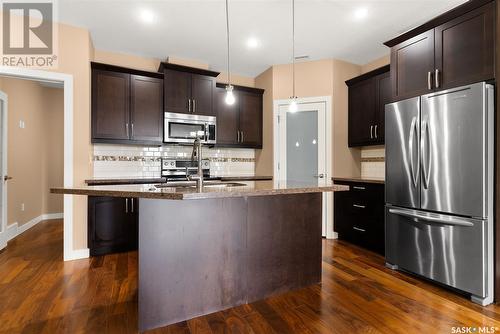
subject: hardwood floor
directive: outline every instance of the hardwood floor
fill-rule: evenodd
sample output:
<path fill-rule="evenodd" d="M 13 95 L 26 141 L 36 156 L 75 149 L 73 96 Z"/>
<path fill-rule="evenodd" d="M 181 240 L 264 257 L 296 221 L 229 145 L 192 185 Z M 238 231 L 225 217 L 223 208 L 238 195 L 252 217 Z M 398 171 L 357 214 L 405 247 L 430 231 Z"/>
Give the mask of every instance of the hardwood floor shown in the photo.
<path fill-rule="evenodd" d="M 465 298 L 426 282 L 385 268 L 383 257 L 339 241 L 323 241 L 323 280 L 321 284 L 205 316 L 156 330 L 150 333 L 378 333 L 453 333 L 452 327 L 494 327 L 487 333 L 500 332 L 500 306 L 481 307 L 472 303 Z M 69 262 L 62 262 L 62 220 L 54 220 L 41 223 L 9 243 L 8 248 L 0 253 L 0 333 L 135 333 L 137 325 L 137 253 L 126 253 Z"/>

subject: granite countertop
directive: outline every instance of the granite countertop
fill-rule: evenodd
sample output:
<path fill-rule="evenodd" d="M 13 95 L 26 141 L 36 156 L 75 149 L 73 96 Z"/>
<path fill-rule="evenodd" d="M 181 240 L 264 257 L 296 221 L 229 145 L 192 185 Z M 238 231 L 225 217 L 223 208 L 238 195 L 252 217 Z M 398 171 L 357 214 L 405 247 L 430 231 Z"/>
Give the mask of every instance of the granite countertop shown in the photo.
<path fill-rule="evenodd" d="M 334 177 L 331 179 L 335 182 L 341 181 L 346 182 L 353 182 L 368 183 L 381 184 L 385 184 L 385 179 L 381 178 L 373 178 L 355 177 Z"/>
<path fill-rule="evenodd" d="M 115 185 L 138 184 L 143 184 L 164 183 L 167 181 L 165 177 L 138 177 L 132 178 L 122 177 L 118 177 L 114 178 L 113 177 L 109 178 L 96 178 L 85 180 L 86 185 Z M 274 178 L 271 176 L 223 176 L 221 177 L 217 177 L 209 178 L 215 180 L 228 181 L 252 181 L 271 180 Z"/>
<path fill-rule="evenodd" d="M 349 191 L 349 186 L 331 184 L 322 186 L 300 182 L 296 182 L 290 181 L 286 183 L 271 181 L 246 181 L 240 182 L 243 186 L 229 187 L 205 187 L 200 192 L 196 188 L 184 187 L 165 187 L 157 188 L 151 184 L 141 185 L 137 184 L 133 185 L 86 186 L 69 188 L 52 188 L 50 193 L 63 194 L 98 196 L 121 197 L 180 200 L 189 199 L 199 199 L 220 198 L 275 195 L 324 192 L 337 191 Z"/>

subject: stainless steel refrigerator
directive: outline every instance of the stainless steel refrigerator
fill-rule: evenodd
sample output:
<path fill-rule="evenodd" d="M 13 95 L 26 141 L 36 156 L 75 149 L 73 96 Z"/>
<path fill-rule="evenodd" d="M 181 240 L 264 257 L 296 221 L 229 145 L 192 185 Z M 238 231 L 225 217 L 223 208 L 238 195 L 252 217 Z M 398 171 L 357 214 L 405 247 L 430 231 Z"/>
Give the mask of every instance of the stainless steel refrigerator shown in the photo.
<path fill-rule="evenodd" d="M 385 111 L 386 169 L 386 263 L 388 267 L 417 274 L 469 294 L 474 302 L 484 305 L 493 303 L 493 237 L 494 99 L 494 87 L 485 83 L 471 85 L 430 94 L 386 105 Z"/>

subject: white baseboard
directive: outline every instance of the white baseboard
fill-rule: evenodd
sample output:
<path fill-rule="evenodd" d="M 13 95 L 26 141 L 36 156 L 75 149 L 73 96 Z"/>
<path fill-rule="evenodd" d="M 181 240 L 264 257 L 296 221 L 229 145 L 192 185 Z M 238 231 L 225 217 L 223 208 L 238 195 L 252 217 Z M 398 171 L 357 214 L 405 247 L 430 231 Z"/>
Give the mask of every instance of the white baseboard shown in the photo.
<path fill-rule="evenodd" d="M 52 214 L 44 214 L 37 217 L 33 219 L 22 225 L 19 225 L 17 222 L 13 224 L 7 226 L 6 235 L 6 240 L 8 241 L 14 238 L 23 233 L 29 229 L 33 227 L 42 221 L 46 220 L 57 219 L 63 219 L 63 213 L 54 213 Z"/>
<path fill-rule="evenodd" d="M 18 224 L 17 222 L 13 224 L 7 226 L 5 240 L 8 241 L 12 239 L 17 236 L 18 230 Z"/>
<path fill-rule="evenodd" d="M 83 249 L 81 249 L 73 250 L 64 254 L 64 261 L 69 261 L 81 259 L 89 258 L 89 249 L 87 248 Z"/>

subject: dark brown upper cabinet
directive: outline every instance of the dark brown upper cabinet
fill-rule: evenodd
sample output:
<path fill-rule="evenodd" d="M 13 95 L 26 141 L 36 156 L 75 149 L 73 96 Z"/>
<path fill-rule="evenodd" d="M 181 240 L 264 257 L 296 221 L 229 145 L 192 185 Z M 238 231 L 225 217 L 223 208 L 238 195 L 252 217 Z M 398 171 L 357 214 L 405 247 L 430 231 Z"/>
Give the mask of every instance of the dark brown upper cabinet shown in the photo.
<path fill-rule="evenodd" d="M 419 35 L 392 48 L 391 49 L 392 83 L 392 94 L 395 98 L 400 99 L 425 94 L 433 90 L 432 78 L 435 67 L 434 62 L 434 31 L 429 31 Z"/>
<path fill-rule="evenodd" d="M 215 78 L 220 74 L 217 72 L 162 62 L 158 71 L 164 73 L 164 111 L 167 112 L 193 114 L 215 116 L 215 88 L 216 82 Z"/>
<path fill-rule="evenodd" d="M 495 78 L 495 2 L 488 0 L 469 1 L 394 39 L 385 43 L 391 50 L 391 75 L 393 100 L 400 100 L 436 91 L 488 80 Z"/>
<path fill-rule="evenodd" d="M 141 71 L 103 64 L 92 63 L 92 91 L 91 106 L 92 139 L 92 143 L 142 144 L 161 145 L 162 141 L 163 107 L 163 74 L 159 73 Z"/>
<path fill-rule="evenodd" d="M 215 98 L 215 102 L 217 119 L 217 146 L 221 147 L 262 148 L 263 104 L 263 96 L 264 90 L 260 89 L 240 86 L 234 86 L 234 92 L 236 100 L 232 106 L 225 103 L 225 94 L 226 96 L 225 84 L 217 84 Z"/>
<path fill-rule="evenodd" d="M 142 76 L 131 75 L 131 129 L 130 136 L 133 141 L 147 141 L 162 142 L 163 132 L 162 120 L 163 116 L 163 80 L 158 78 L 154 78 Z"/>
<path fill-rule="evenodd" d="M 385 105 L 391 101 L 391 83 L 390 78 L 389 65 L 383 67 L 346 81 L 348 88 L 348 143 L 349 147 L 376 145 L 384 145 L 384 128 Z"/>

